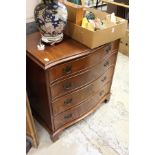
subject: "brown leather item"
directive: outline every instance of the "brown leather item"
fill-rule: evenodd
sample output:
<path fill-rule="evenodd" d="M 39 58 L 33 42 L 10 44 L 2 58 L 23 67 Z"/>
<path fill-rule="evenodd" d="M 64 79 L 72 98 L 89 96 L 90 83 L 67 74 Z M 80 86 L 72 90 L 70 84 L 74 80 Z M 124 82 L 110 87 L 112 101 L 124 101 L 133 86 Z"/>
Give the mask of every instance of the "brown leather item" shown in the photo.
<path fill-rule="evenodd" d="M 33 115 L 48 131 L 53 141 L 55 141 L 58 137 L 59 133 L 68 127 L 84 118 L 96 110 L 99 105 L 104 101 L 108 101 L 110 98 L 110 91 L 116 62 L 119 42 L 119 40 L 114 41 L 94 49 L 90 49 L 83 45 L 66 36 L 63 41 L 58 44 L 54 46 L 46 46 L 46 49 L 43 51 L 37 51 L 37 44 L 40 38 L 40 36 L 38 32 L 32 34 L 27 36 L 27 55 L 26 59 L 27 91 L 31 106 Z"/>
<path fill-rule="evenodd" d="M 37 147 L 39 142 L 38 139 L 38 138 L 35 126 L 33 117 L 31 111 L 29 100 L 26 94 L 26 152 L 28 152 L 28 151 L 31 147 L 32 144 L 34 147 Z"/>

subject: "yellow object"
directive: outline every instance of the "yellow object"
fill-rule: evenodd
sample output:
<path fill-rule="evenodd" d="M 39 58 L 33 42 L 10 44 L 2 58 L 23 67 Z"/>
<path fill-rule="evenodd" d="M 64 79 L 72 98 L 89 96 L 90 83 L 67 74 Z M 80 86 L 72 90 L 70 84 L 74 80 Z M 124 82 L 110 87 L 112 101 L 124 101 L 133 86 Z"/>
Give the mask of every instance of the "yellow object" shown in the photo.
<path fill-rule="evenodd" d="M 82 27 L 92 31 L 94 31 L 95 28 L 92 22 L 91 24 L 87 19 L 85 16 L 82 21 L 82 26 L 81 24 Z"/>
<path fill-rule="evenodd" d="M 95 28 L 93 24 L 92 23 L 88 23 L 87 28 L 88 30 L 93 31 L 94 31 L 94 27 Z"/>
<path fill-rule="evenodd" d="M 81 25 L 83 28 L 87 28 L 88 24 L 88 21 L 86 17 L 85 16 L 82 20 L 82 25 Z"/>

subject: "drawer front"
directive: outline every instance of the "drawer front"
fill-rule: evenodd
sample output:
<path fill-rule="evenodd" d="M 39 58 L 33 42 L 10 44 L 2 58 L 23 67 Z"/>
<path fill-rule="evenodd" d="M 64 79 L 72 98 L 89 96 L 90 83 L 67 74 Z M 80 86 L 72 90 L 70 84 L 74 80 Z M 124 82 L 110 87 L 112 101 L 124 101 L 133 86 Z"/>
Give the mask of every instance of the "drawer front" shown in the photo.
<path fill-rule="evenodd" d="M 103 46 L 97 50 L 98 51 L 92 53 L 87 56 L 68 62 L 58 65 L 54 67 L 49 70 L 49 78 L 51 83 L 57 80 L 66 76 L 68 76 L 75 73 L 88 68 L 97 64 L 103 60 L 105 56 L 112 53 L 112 52 L 116 47 L 115 48 L 115 43 L 110 43 Z"/>
<path fill-rule="evenodd" d="M 55 101 L 52 103 L 53 111 L 55 116 L 60 113 L 67 110 L 68 109 L 79 104 L 85 100 L 89 97 L 90 97 L 95 94 L 100 90 L 104 88 L 103 87 L 107 82 L 111 82 L 112 77 L 114 68 L 112 65 L 102 76 L 92 83 L 83 88 L 79 89 L 78 90 L 66 95 L 59 98 Z"/>
<path fill-rule="evenodd" d="M 89 99 L 78 106 L 68 110 L 60 114 L 55 117 L 54 116 L 54 120 L 55 128 L 56 130 L 64 125 L 65 125 L 65 124 L 77 119 L 85 114 L 91 110 L 100 100 L 102 98 L 108 93 L 109 93 L 110 89 L 110 85 L 108 82 L 103 88 L 90 98 Z"/>
<path fill-rule="evenodd" d="M 106 59 L 99 64 L 93 67 L 89 70 L 83 72 L 75 76 L 73 76 L 64 80 L 57 82 L 56 82 L 52 85 L 51 86 L 51 92 L 52 100 L 53 100 L 72 91 L 84 86 L 92 82 L 98 78 L 111 66 L 115 64 L 117 53 L 113 53 L 108 59 Z"/>

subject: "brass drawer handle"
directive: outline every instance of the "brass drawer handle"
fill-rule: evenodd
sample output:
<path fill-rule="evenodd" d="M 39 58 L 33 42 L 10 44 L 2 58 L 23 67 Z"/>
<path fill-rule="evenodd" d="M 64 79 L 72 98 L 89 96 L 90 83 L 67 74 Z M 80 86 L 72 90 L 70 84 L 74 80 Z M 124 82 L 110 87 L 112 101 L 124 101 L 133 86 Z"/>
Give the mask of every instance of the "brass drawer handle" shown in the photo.
<path fill-rule="evenodd" d="M 104 62 L 104 67 L 107 67 L 109 65 L 109 61 L 106 60 L 105 64 Z"/>
<path fill-rule="evenodd" d="M 63 87 L 64 87 L 65 90 L 67 90 L 71 89 L 72 85 L 72 83 L 70 82 L 66 82 Z"/>
<path fill-rule="evenodd" d="M 110 53 L 109 52 L 111 49 L 111 44 L 110 44 L 106 46 L 105 49 L 106 53 Z"/>
<path fill-rule="evenodd" d="M 106 77 L 105 75 L 103 79 L 100 80 L 103 82 L 108 78 Z"/>
<path fill-rule="evenodd" d="M 69 114 L 64 116 L 64 119 L 68 119 L 72 117 L 72 113 Z"/>
<path fill-rule="evenodd" d="M 64 69 L 63 67 L 63 72 L 64 74 L 68 74 L 72 72 L 72 67 L 73 66 L 70 65 L 66 66 Z"/>
<path fill-rule="evenodd" d="M 104 93 L 104 90 L 102 90 L 99 94 L 101 97 Z"/>
<path fill-rule="evenodd" d="M 66 99 L 64 102 L 64 105 L 66 105 L 72 102 L 72 98 L 68 98 L 70 99 Z"/>

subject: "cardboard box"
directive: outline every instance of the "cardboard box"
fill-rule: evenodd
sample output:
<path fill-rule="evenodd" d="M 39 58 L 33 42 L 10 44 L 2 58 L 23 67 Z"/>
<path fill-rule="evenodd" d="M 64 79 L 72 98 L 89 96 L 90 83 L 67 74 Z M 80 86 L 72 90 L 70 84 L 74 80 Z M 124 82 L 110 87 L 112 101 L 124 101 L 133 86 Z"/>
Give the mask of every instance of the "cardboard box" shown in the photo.
<path fill-rule="evenodd" d="M 125 37 L 121 38 L 119 48 L 119 52 L 120 52 L 128 56 L 129 56 L 129 32 L 127 29 L 126 32 Z"/>
<path fill-rule="evenodd" d="M 68 14 L 68 21 L 69 21 L 76 24 L 77 25 L 81 25 L 81 22 L 84 14 L 84 10 L 82 6 L 80 5 L 75 4 L 70 2 L 66 2 L 64 3 L 67 8 Z"/>
<path fill-rule="evenodd" d="M 102 30 L 92 31 L 89 30 L 80 26 L 81 25 L 77 25 L 72 22 L 68 21 L 65 30 L 65 34 L 69 35 L 72 38 L 87 46 L 92 49 L 102 45 L 109 42 L 116 40 L 123 37 L 125 34 L 127 26 L 127 21 L 124 19 L 117 17 L 117 24 L 115 24 L 108 21 L 110 20 L 106 20 L 108 14 L 104 12 L 90 8 L 86 8 L 84 9 L 92 12 L 96 15 L 95 16 L 103 20 L 105 20 L 106 26 L 106 28 Z M 67 13 L 70 14 L 70 12 Z"/>

